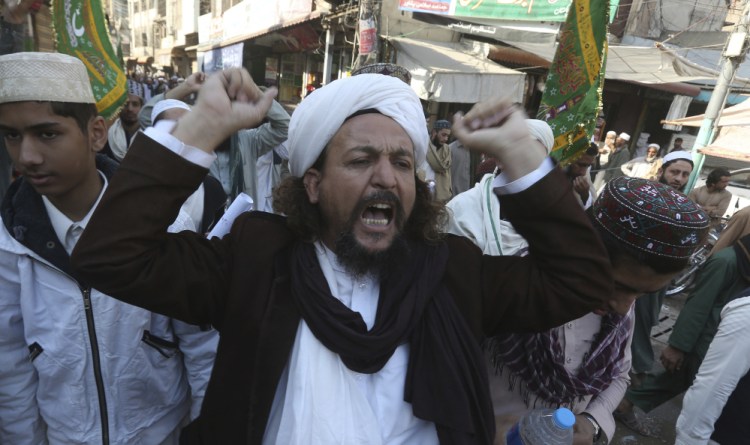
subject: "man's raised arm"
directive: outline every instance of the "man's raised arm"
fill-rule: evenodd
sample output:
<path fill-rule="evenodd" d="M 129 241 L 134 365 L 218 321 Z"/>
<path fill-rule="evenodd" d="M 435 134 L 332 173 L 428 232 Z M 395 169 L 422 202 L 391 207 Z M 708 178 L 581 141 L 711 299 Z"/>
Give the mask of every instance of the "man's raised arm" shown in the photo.
<path fill-rule="evenodd" d="M 193 111 L 179 120 L 171 135 L 152 128 L 137 136 L 129 152 L 111 182 L 71 257 L 71 261 L 79 277 L 90 286 L 130 303 L 192 323 L 203 324 L 215 321 L 229 281 L 228 241 L 209 240 L 192 233 L 168 234 L 167 229 L 177 214 L 182 203 L 202 181 L 214 157 L 213 150 L 223 140 L 238 129 L 256 125 L 263 119 L 275 95 L 275 89 L 264 93 L 256 86 L 246 70 L 232 69 L 208 77 Z"/>

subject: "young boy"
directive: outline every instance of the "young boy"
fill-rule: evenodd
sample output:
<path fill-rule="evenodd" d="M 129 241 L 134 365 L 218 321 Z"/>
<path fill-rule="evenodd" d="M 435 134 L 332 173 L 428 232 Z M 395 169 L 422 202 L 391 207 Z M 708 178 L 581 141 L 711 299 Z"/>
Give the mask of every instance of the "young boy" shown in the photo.
<path fill-rule="evenodd" d="M 216 333 L 191 326 L 112 299 L 79 280 L 69 266 L 69 256 L 98 203 L 117 164 L 98 153 L 108 138 L 104 118 L 98 116 L 86 69 L 80 60 L 66 55 L 43 53 L 19 53 L 0 57 L 0 131 L 12 161 L 22 176 L 11 186 L 1 205 L 0 253 L 0 443 L 12 444 L 134 444 L 177 444 L 180 427 L 198 413 L 218 342 Z"/>

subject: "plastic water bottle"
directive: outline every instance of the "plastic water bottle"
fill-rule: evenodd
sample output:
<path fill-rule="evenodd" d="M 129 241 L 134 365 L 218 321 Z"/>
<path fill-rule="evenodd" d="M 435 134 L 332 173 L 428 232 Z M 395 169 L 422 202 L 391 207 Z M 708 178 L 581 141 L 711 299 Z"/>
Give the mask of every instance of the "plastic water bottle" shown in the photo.
<path fill-rule="evenodd" d="M 527 415 L 520 419 L 508 432 L 506 436 L 506 445 L 570 445 L 573 443 L 575 416 L 569 409 L 565 408 L 554 409 L 544 408 L 530 411 Z"/>

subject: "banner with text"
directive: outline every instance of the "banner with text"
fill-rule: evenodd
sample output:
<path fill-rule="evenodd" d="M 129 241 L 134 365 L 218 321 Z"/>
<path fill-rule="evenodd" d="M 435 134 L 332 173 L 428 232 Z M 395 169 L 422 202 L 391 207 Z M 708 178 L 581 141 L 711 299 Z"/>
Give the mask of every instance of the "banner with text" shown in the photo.
<path fill-rule="evenodd" d="M 574 0 L 566 21 L 561 28 L 558 47 L 549 71 L 539 111 L 538 117 L 548 122 L 553 131 L 555 138 L 552 156 L 564 163 L 570 162 L 579 156 L 589 145 L 601 107 L 601 99 L 607 50 L 606 40 L 608 4 L 608 0 Z"/>
<path fill-rule="evenodd" d="M 448 15 L 457 17 L 511 20 L 536 21 L 555 21 L 560 22 L 565 21 L 567 12 L 573 0 L 399 0 L 399 9 L 408 11 Z M 611 0 L 610 21 L 613 20 L 619 0 Z"/>
<path fill-rule="evenodd" d="M 100 0 L 56 0 L 53 4 L 52 14 L 58 52 L 74 56 L 81 60 L 87 68 L 98 111 L 104 117 L 108 119 L 114 116 L 124 103 L 127 96 L 126 77 L 115 49 L 110 40 L 102 6 Z"/>

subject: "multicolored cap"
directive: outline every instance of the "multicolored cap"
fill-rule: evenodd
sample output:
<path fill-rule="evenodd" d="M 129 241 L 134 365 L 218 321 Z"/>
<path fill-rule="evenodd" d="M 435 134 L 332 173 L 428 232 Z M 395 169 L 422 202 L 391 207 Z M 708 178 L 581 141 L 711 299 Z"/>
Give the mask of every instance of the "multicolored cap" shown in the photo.
<path fill-rule="evenodd" d="M 399 65 L 388 63 L 377 63 L 364 66 L 354 70 L 351 73 L 352 76 L 365 73 L 376 74 L 380 74 L 398 78 L 409 85 L 411 81 L 411 73 L 405 68 Z"/>
<path fill-rule="evenodd" d="M 451 123 L 447 120 L 436 120 L 433 125 L 433 130 L 450 129 L 451 127 Z"/>
<path fill-rule="evenodd" d="M 608 182 L 592 208 L 595 222 L 600 228 L 625 245 L 626 250 L 633 250 L 660 256 L 679 259 L 689 258 L 693 252 L 704 240 L 709 228 L 709 217 L 702 209 L 686 196 L 667 185 L 639 178 L 621 177 Z"/>

